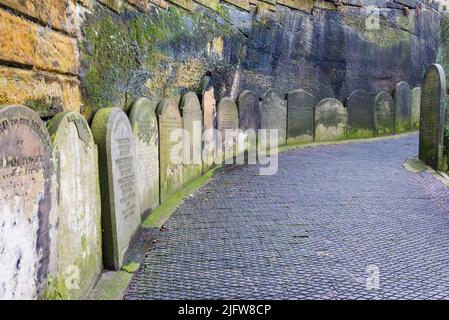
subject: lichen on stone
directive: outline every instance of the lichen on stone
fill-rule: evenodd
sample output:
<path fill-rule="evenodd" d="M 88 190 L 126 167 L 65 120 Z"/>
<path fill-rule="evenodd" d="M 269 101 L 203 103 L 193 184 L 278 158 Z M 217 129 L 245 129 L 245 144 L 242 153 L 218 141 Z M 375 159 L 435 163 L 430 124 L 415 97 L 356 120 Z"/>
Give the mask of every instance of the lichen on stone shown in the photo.
<path fill-rule="evenodd" d="M 222 39 L 232 34 L 232 29 L 220 18 L 223 13 L 212 15 L 201 12 L 191 13 L 173 6 L 166 10 L 156 10 L 149 15 L 135 12 L 126 12 L 122 15 L 112 15 L 108 13 L 100 13 L 90 16 L 84 28 L 85 37 L 81 45 L 83 70 L 82 83 L 87 103 L 83 113 L 87 118 L 91 118 L 96 109 L 107 107 L 118 107 L 127 110 L 137 97 L 143 96 L 160 99 L 164 96 L 195 89 L 202 76 L 215 67 L 214 63 L 223 57 L 218 54 L 211 56 L 208 51 L 213 43 L 217 44 L 217 38 Z"/>

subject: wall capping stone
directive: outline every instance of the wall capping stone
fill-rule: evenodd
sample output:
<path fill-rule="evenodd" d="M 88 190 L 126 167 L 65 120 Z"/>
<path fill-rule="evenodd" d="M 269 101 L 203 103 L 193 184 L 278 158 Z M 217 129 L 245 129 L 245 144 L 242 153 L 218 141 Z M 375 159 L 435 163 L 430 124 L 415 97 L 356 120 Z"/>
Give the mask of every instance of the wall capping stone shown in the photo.
<path fill-rule="evenodd" d="M 223 2 L 233 5 L 241 9 L 248 11 L 250 11 L 250 5 L 249 0 L 223 0 Z"/>
<path fill-rule="evenodd" d="M 191 0 L 167 0 L 171 3 L 178 6 L 191 12 L 193 12 L 193 1 Z"/>
<path fill-rule="evenodd" d="M 288 7 L 292 9 L 303 11 L 311 14 L 314 7 L 314 0 L 277 0 L 277 4 Z"/>
<path fill-rule="evenodd" d="M 217 12 L 218 12 L 220 7 L 219 0 L 192 0 L 196 3 L 208 8 Z"/>

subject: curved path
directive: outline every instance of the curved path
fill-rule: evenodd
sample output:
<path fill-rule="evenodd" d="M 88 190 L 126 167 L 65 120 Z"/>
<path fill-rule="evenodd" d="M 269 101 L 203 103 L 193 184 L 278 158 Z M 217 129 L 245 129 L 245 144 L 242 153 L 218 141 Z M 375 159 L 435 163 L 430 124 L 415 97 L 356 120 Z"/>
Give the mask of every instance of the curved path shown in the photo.
<path fill-rule="evenodd" d="M 161 234 L 155 246 L 147 255 L 144 264 L 135 276 L 126 295 L 127 299 L 400 299 L 449 299 L 449 190 L 428 173 L 410 173 L 402 167 L 403 162 L 417 155 L 417 134 L 404 138 L 293 150 L 280 155 L 278 174 L 271 176 L 259 176 L 257 166 L 236 167 L 217 176 L 179 208 L 167 224 L 169 230 Z"/>

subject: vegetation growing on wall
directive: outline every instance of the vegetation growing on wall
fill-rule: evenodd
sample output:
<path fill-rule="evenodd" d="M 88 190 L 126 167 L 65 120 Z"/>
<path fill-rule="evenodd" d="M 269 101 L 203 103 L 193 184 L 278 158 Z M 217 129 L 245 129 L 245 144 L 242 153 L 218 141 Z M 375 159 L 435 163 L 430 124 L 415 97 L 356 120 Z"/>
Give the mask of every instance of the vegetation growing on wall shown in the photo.
<path fill-rule="evenodd" d="M 232 35 L 232 29 L 225 21 L 226 11 L 222 9 L 220 15 L 201 12 L 193 14 L 172 6 L 169 10 L 157 10 L 148 15 L 129 11 L 123 15 L 97 14 L 90 17 L 84 29 L 85 37 L 82 44 L 83 75 L 82 80 L 86 104 L 83 113 L 87 118 L 91 118 L 94 111 L 99 108 L 116 106 L 127 109 L 137 97 L 144 96 L 160 99 L 164 95 L 174 94 L 187 89 L 194 90 L 203 76 L 222 60 L 223 38 Z M 221 41 L 221 46 L 213 46 Z"/>

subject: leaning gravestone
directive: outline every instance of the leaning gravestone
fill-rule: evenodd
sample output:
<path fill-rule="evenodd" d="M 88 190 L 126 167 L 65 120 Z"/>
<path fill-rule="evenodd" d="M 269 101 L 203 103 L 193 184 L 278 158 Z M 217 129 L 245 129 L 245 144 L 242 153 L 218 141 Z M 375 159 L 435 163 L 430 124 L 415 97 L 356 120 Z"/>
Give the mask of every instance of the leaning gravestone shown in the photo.
<path fill-rule="evenodd" d="M 205 173 L 213 167 L 214 161 L 215 151 L 216 145 L 215 134 L 216 106 L 216 102 L 214 94 L 214 89 L 210 82 L 210 80 L 207 76 L 203 81 L 203 84 L 201 90 L 202 101 L 203 123 L 203 154 L 202 158 L 203 160 L 203 173 Z"/>
<path fill-rule="evenodd" d="M 88 292 L 90 288 L 102 271 L 101 214 L 101 197 L 99 189 L 98 154 L 89 126 L 80 114 L 73 112 L 64 112 L 56 115 L 47 125 L 53 142 L 55 157 L 57 159 L 56 174 L 58 178 L 58 221 L 56 242 L 54 246 L 58 252 L 56 263 L 55 272 L 51 274 L 49 284 L 46 290 L 47 298 L 54 298 L 60 295 L 67 299 L 82 299 Z M 70 276 L 76 276 L 75 282 L 70 281 Z"/>
<path fill-rule="evenodd" d="M 394 123 L 395 125 L 394 117 L 395 103 L 391 95 L 386 91 L 382 91 L 376 96 L 375 101 L 375 134 L 378 136 L 394 134 Z"/>
<path fill-rule="evenodd" d="M 244 90 L 240 95 L 238 100 L 239 116 L 239 127 L 244 135 L 245 143 L 245 149 L 255 154 L 257 146 L 257 133 L 260 126 L 259 97 L 255 93 L 249 90 Z"/>
<path fill-rule="evenodd" d="M 160 143 L 159 149 L 160 169 L 160 199 L 161 203 L 165 202 L 170 196 L 181 189 L 183 185 L 183 122 L 178 107 L 178 99 L 174 98 L 168 98 L 161 101 L 157 109 Z"/>
<path fill-rule="evenodd" d="M 217 141 L 223 153 L 223 159 L 226 160 L 229 158 L 236 156 L 236 152 L 238 133 L 239 120 L 237 107 L 234 101 L 230 98 L 225 97 L 221 100 L 218 106 L 217 111 L 217 128 L 221 135 L 221 141 Z"/>
<path fill-rule="evenodd" d="M 287 115 L 287 109 L 286 102 L 278 91 L 274 89 L 270 89 L 262 96 L 262 101 L 260 105 L 261 123 L 261 129 L 271 130 L 276 129 L 278 130 L 278 147 L 286 144 Z"/>
<path fill-rule="evenodd" d="M 327 98 L 318 103 L 315 109 L 315 142 L 335 141 L 346 139 L 347 117 L 347 110 L 339 100 L 332 98 Z"/>
<path fill-rule="evenodd" d="M 314 109 L 317 102 L 315 96 L 302 89 L 298 89 L 288 93 L 287 98 L 287 143 L 290 144 L 309 143 L 313 142 L 314 128 Z"/>
<path fill-rule="evenodd" d="M 422 91 L 420 87 L 417 87 L 412 90 L 412 116 L 411 114 L 412 120 L 412 129 L 417 129 L 419 128 L 420 116 L 421 96 L 421 91 Z"/>
<path fill-rule="evenodd" d="M 104 264 L 108 268 L 117 270 L 122 266 L 125 254 L 131 240 L 139 226 L 141 221 L 135 164 L 135 141 L 130 123 L 125 113 L 120 108 L 105 108 L 99 110 L 93 119 L 92 130 L 95 142 L 98 146 L 99 153 L 100 187 L 102 198 L 102 209 L 103 249 Z"/>
<path fill-rule="evenodd" d="M 0 106 L 0 299 L 33 299 L 39 297 L 46 283 L 50 251 L 49 224 L 49 214 L 52 206 L 51 183 L 51 144 L 49 135 L 45 126 L 37 114 L 26 107 L 17 105 L 10 106 Z"/>
<path fill-rule="evenodd" d="M 137 183 L 140 207 L 140 211 L 145 215 L 155 209 L 159 204 L 159 137 L 157 120 L 156 115 L 156 111 L 157 103 L 146 98 L 140 98 L 134 104 L 130 112 L 129 116 L 136 144 L 136 165 Z"/>
<path fill-rule="evenodd" d="M 356 90 L 349 96 L 346 102 L 346 107 L 348 115 L 348 119 L 347 138 L 369 138 L 374 136 L 374 132 L 375 122 L 374 118 L 375 116 L 375 109 L 374 102 L 371 95 L 364 90 Z"/>
<path fill-rule="evenodd" d="M 444 171 L 446 166 L 443 161 L 444 141 L 445 118 L 446 106 L 446 80 L 444 71 L 440 64 L 433 64 L 426 72 L 422 88 L 421 111 L 419 142 L 419 159 L 437 170 Z"/>
<path fill-rule="evenodd" d="M 184 149 L 184 166 L 183 177 L 184 183 L 187 183 L 202 175 L 202 114 L 200 102 L 196 94 L 192 92 L 188 92 L 183 96 L 180 108 L 182 116 L 184 133 L 183 137 Z"/>
<path fill-rule="evenodd" d="M 403 81 L 398 83 L 396 87 L 395 94 L 395 133 L 399 133 L 411 130 L 412 95 L 410 86 L 407 82 Z"/>

